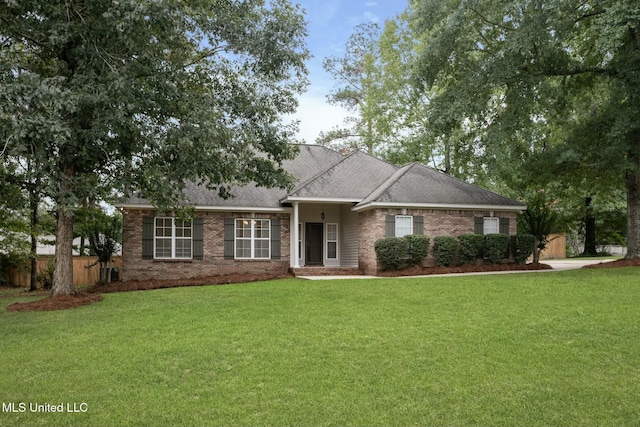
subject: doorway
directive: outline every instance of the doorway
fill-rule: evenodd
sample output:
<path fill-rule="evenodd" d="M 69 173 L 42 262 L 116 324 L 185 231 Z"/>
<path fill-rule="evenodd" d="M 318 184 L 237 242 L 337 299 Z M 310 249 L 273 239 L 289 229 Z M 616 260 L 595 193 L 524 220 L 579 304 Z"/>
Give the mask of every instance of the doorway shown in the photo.
<path fill-rule="evenodd" d="M 323 223 L 305 223 L 305 265 L 323 265 Z"/>

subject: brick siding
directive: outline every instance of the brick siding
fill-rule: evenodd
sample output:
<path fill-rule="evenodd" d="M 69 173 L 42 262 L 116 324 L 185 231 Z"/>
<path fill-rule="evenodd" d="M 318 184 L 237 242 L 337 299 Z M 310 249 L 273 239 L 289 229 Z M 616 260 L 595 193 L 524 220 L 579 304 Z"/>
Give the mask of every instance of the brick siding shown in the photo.
<path fill-rule="evenodd" d="M 359 212 L 359 268 L 365 274 L 377 274 L 378 266 L 374 246 L 376 240 L 385 237 L 385 219 L 387 215 L 420 215 L 424 217 L 424 235 L 430 236 L 432 248 L 434 238 L 438 236 L 449 236 L 456 237 L 468 233 L 474 233 L 474 218 L 479 216 L 484 217 L 489 217 L 491 212 L 485 211 L 453 210 L 419 209 L 376 209 Z M 494 217 L 509 217 L 509 234 L 514 235 L 517 231 L 516 212 L 501 212 L 495 211 Z M 430 250 L 430 254 L 424 265 L 434 265 L 432 250 Z"/>
<path fill-rule="evenodd" d="M 164 260 L 142 259 L 142 248 L 143 216 L 154 216 L 154 211 L 148 210 L 133 210 L 129 209 L 124 212 L 123 245 L 122 255 L 123 259 L 122 279 L 126 281 L 133 280 L 183 279 L 187 278 L 238 273 L 264 273 L 278 275 L 286 273 L 289 267 L 290 240 L 289 235 L 289 214 L 279 213 L 274 214 L 260 213 L 255 214 L 256 219 L 268 219 L 281 218 L 281 258 L 276 260 L 237 260 L 224 258 L 224 218 L 251 218 L 251 213 L 215 212 L 197 212 L 197 217 L 203 218 L 203 245 L 204 251 L 202 260 Z"/>

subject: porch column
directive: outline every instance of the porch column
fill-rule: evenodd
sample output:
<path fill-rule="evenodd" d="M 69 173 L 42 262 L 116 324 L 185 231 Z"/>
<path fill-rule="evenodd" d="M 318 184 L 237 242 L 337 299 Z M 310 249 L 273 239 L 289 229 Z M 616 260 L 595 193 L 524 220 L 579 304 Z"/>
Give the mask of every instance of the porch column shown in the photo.
<path fill-rule="evenodd" d="M 293 222 L 292 227 L 293 231 L 291 234 L 293 237 L 293 241 L 290 243 L 293 249 L 291 252 L 294 258 L 292 264 L 293 268 L 299 268 L 300 266 L 299 262 L 300 258 L 299 249 L 299 245 L 298 243 L 300 238 L 299 233 L 299 202 L 293 202 L 293 206 L 294 210 L 293 215 Z"/>

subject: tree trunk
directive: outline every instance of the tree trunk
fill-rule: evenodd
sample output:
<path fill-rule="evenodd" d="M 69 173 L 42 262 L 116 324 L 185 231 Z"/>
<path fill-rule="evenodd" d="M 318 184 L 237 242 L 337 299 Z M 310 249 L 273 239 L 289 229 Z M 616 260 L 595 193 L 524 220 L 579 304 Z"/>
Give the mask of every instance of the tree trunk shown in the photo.
<path fill-rule="evenodd" d="M 591 205 L 592 197 L 585 197 L 585 245 L 584 250 L 582 256 L 597 256 L 596 236 L 596 232 L 595 217 L 593 213 L 593 209 Z"/>
<path fill-rule="evenodd" d="M 632 158 L 635 168 L 627 173 L 626 178 L 627 200 L 627 259 L 636 258 L 640 257 L 640 150 L 630 154 L 631 159 Z"/>
<path fill-rule="evenodd" d="M 30 282 L 30 291 L 36 291 L 38 287 L 37 276 L 37 239 L 36 235 L 37 217 L 37 203 L 38 202 L 34 201 L 35 195 L 31 194 L 30 206 L 31 212 L 30 237 L 31 241 L 30 256 L 31 263 Z"/>
<path fill-rule="evenodd" d="M 539 264 L 540 258 L 541 250 L 539 247 L 540 242 L 538 238 L 534 236 L 534 241 L 533 260 L 533 264 Z"/>
<path fill-rule="evenodd" d="M 75 291 L 73 285 L 73 258 L 72 254 L 73 236 L 73 217 L 71 213 L 66 213 L 63 207 L 59 207 L 57 211 L 56 245 L 56 250 L 54 262 L 54 270 L 52 290 L 52 296 L 59 295 L 74 295 Z"/>
<path fill-rule="evenodd" d="M 36 291 L 38 287 L 37 274 L 37 230 L 36 230 L 38 223 L 38 206 L 40 201 L 39 192 L 41 180 L 37 170 L 35 173 L 35 182 L 29 185 L 29 197 L 30 219 L 30 238 L 31 242 L 30 253 L 31 262 L 30 283 L 30 291 Z M 35 162 L 29 161 L 27 166 L 30 176 L 33 172 Z"/>

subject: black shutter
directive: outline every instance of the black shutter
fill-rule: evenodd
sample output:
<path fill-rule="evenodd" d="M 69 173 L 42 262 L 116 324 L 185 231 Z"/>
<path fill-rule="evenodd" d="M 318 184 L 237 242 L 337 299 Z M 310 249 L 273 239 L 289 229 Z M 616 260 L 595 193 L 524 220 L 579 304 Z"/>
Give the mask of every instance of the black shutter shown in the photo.
<path fill-rule="evenodd" d="M 475 217 L 474 220 L 474 233 L 477 234 L 484 234 L 484 218 L 482 217 Z"/>
<path fill-rule="evenodd" d="M 281 259 L 281 221 L 278 217 L 271 220 L 271 259 Z"/>
<path fill-rule="evenodd" d="M 386 237 L 395 237 L 395 216 L 393 215 L 387 215 L 386 218 L 385 222 L 386 228 Z"/>
<path fill-rule="evenodd" d="M 142 259 L 154 259 L 154 217 L 146 216 L 143 217 L 142 238 Z"/>
<path fill-rule="evenodd" d="M 416 235 L 423 235 L 424 233 L 424 217 L 422 216 L 413 216 L 413 234 Z"/>
<path fill-rule="evenodd" d="M 224 218 L 224 258 L 230 259 L 234 259 L 235 243 L 235 218 Z"/>
<path fill-rule="evenodd" d="M 193 230 L 193 258 L 195 259 L 202 260 L 204 252 L 203 249 L 204 231 L 203 228 L 203 218 L 193 218 L 192 224 Z"/>
<path fill-rule="evenodd" d="M 503 217 L 499 218 L 499 233 L 502 234 L 509 235 L 509 225 L 510 225 L 508 217 Z"/>

